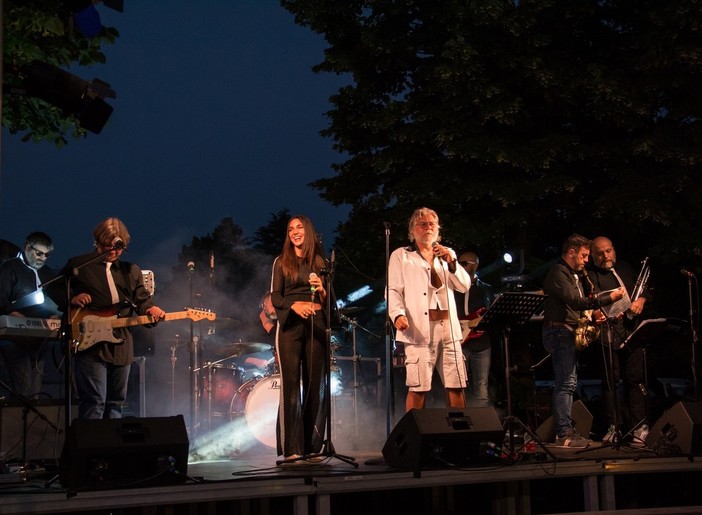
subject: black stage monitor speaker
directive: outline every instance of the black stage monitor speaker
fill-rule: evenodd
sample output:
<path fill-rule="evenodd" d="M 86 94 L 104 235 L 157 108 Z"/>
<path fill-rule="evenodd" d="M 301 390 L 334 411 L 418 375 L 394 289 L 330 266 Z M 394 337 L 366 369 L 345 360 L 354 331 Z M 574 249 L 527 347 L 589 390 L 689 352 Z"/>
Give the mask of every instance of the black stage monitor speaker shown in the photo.
<path fill-rule="evenodd" d="M 573 403 L 571 411 L 571 417 L 574 423 L 576 431 L 585 438 L 589 438 L 593 422 L 593 416 L 589 411 L 582 401 L 578 400 Z M 556 433 L 554 418 L 551 416 L 537 428 L 536 433 L 542 441 L 547 443 L 555 441 Z"/>
<path fill-rule="evenodd" d="M 677 454 L 699 454 L 702 450 L 702 402 L 680 401 L 664 412 L 652 427 L 645 441 L 647 446 L 655 452 L 662 455 Z"/>
<path fill-rule="evenodd" d="M 106 419 L 96 420 L 77 419 L 73 421 L 66 439 L 60 461 L 59 475 L 62 485 L 70 490 L 82 490 L 137 487 L 184 482 L 187 477 L 187 463 L 189 451 L 189 444 L 183 416 L 179 415 L 171 417 Z"/>
<path fill-rule="evenodd" d="M 493 407 L 483 408 L 438 408 L 412 409 L 403 416 L 392 431 L 385 444 L 382 451 L 385 462 L 388 466 L 418 470 L 423 467 L 437 467 L 469 464 L 476 461 L 480 456 L 481 444 L 492 442 L 498 447 L 502 447 L 505 431 Z"/>

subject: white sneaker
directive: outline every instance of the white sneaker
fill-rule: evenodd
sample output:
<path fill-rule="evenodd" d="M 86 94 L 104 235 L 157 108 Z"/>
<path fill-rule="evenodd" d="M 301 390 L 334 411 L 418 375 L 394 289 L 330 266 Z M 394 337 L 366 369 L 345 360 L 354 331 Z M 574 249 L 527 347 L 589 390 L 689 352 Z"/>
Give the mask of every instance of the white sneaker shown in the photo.
<path fill-rule="evenodd" d="M 637 447 L 644 447 L 646 444 L 646 439 L 649 433 L 649 428 L 646 424 L 642 424 L 640 427 L 634 430 L 633 437 L 631 444 Z"/>

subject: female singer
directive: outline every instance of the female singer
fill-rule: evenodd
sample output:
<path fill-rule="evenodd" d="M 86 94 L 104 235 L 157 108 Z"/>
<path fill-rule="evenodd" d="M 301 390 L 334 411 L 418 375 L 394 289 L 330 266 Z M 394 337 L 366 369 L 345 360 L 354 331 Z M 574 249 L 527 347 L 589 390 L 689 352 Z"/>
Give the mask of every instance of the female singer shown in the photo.
<path fill-rule="evenodd" d="M 283 455 L 287 462 L 295 462 L 307 455 L 321 452 L 326 426 L 325 397 L 327 393 L 324 380 L 326 352 L 326 319 L 324 306 L 327 295 L 321 276 L 326 263 L 321 244 L 317 238 L 313 224 L 306 216 L 296 215 L 288 222 L 287 235 L 281 254 L 273 262 L 271 289 L 271 300 L 277 315 L 276 351 L 280 364 L 281 382 L 277 432 L 277 455 Z"/>

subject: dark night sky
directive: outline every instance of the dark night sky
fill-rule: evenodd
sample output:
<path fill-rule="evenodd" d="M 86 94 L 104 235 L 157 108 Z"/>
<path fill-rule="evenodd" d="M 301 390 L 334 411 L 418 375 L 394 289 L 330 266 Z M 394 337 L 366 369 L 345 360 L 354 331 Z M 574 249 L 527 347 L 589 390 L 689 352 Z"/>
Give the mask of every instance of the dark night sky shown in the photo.
<path fill-rule="evenodd" d="M 328 99 L 343 82 L 336 76 L 314 74 L 310 68 L 322 60 L 325 43 L 321 37 L 293 23 L 293 17 L 273 0 L 161 1 L 127 2 L 123 14 L 98 5 L 103 24 L 117 28 L 121 35 L 114 45 L 103 46 L 108 63 L 90 68 L 74 67 L 71 72 L 87 80 L 98 77 L 111 85 L 118 97 L 108 100 L 115 110 L 101 134 L 89 134 L 87 139 L 69 141 L 69 145 L 59 150 L 50 143 L 21 143 L 18 136 L 3 132 L 0 186 L 0 238 L 22 245 L 25 234 L 42 229 L 53 237 L 56 251 L 49 264 L 59 268 L 69 256 L 90 250 L 92 228 L 106 216 L 122 217 L 133 235 L 127 259 L 164 275 L 176 261 L 178 251 L 194 237 L 211 233 L 223 217 L 232 217 L 248 238 L 282 208 L 310 215 L 327 248 L 331 247 L 337 222 L 346 218 L 348 209 L 331 207 L 306 185 L 311 181 L 332 175 L 331 164 L 341 159 L 319 133 L 327 124 Z"/>

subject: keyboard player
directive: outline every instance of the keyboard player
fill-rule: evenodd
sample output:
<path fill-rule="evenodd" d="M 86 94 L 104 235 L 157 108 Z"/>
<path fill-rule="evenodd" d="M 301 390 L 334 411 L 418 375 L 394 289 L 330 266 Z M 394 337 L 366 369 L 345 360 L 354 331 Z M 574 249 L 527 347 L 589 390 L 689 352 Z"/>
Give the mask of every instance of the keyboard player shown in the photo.
<path fill-rule="evenodd" d="M 30 317 L 48 319 L 61 317 L 56 304 L 58 291 L 54 288 L 50 288 L 45 291 L 39 289 L 39 285 L 51 279 L 55 274 L 51 268 L 45 265 L 54 248 L 51 238 L 43 232 L 33 232 L 27 236 L 23 247 L 16 256 L 3 262 L 0 266 L 0 315 L 9 315 L 13 317 Z M 50 347 L 55 341 L 39 336 L 34 339 L 14 338 L 8 334 L 0 338 L 0 354 L 6 374 L 1 374 L 8 379 L 7 386 L 14 391 L 0 393 L 6 397 L 10 394 L 15 393 L 27 399 L 34 398 L 41 392 L 44 363 Z"/>

